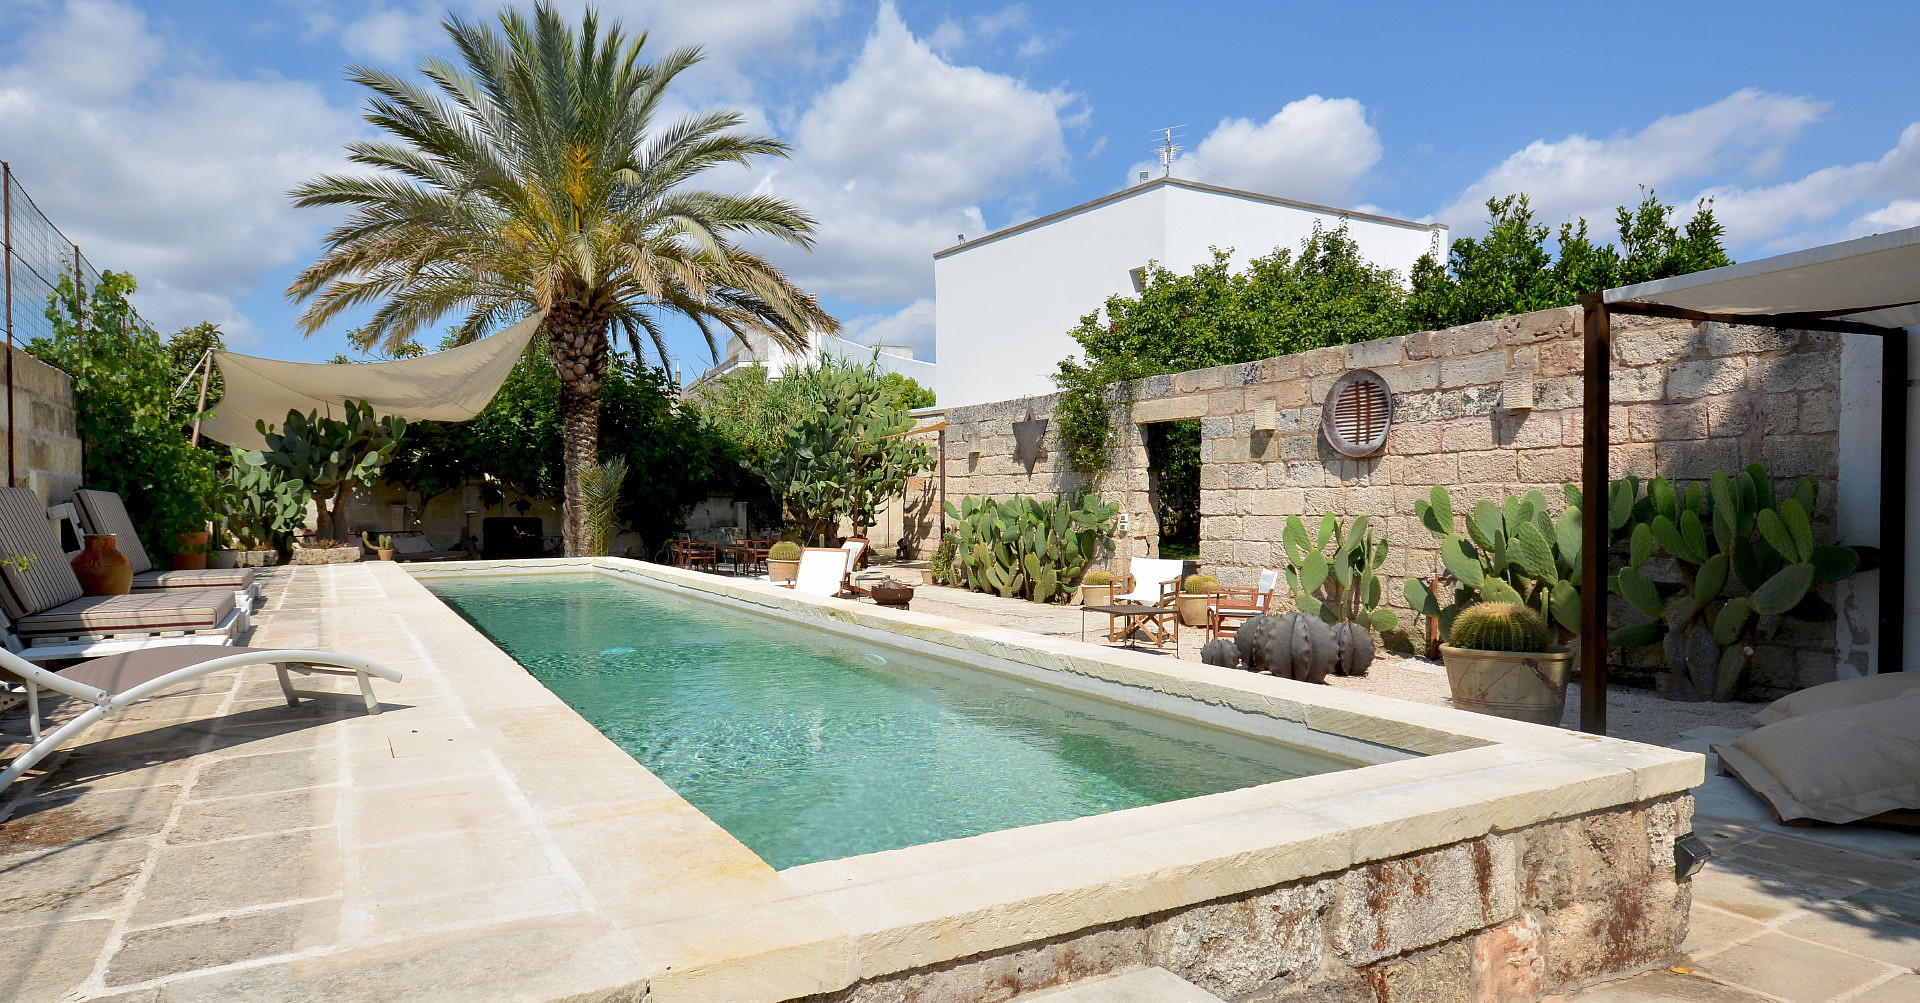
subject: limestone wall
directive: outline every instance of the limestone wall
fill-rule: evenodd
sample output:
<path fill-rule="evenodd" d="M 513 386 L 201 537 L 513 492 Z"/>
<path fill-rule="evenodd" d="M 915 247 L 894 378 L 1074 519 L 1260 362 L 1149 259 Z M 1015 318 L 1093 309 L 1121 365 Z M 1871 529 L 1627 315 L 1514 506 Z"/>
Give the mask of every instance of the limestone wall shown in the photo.
<path fill-rule="evenodd" d="M 1035 990 L 1141 966 L 1163 967 L 1224 999 L 1242 1001 L 1313 999 L 1424 1000 L 1530 1000 L 1604 976 L 1652 964 L 1672 956 L 1686 936 L 1692 886 L 1674 876 L 1674 839 L 1690 831 L 1692 797 L 1678 795 L 1470 840 L 1002 951 L 876 978 L 814 999 L 823 1003 L 867 1003 L 904 998 L 938 1003 L 1006 1000 Z"/>
<path fill-rule="evenodd" d="M 1108 501 L 1121 501 L 1128 528 L 1117 544 L 1113 564 L 1154 553 L 1157 545 L 1142 424 L 1197 417 L 1202 430 L 1200 566 L 1229 584 L 1251 585 L 1261 568 L 1279 567 L 1285 558 L 1279 542 L 1287 516 L 1369 515 L 1392 541 L 1384 592 L 1408 628 L 1384 639 L 1391 648 L 1424 648 L 1423 624 L 1404 610 L 1403 579 L 1441 572 L 1434 539 L 1418 522 L 1413 505 L 1437 483 L 1449 487 L 1458 512 L 1479 500 L 1539 488 L 1557 510 L 1564 502 L 1562 484 L 1578 480 L 1582 431 L 1581 337 L 1577 310 L 1568 308 L 1137 381 L 1127 401 L 1116 392 L 1113 417 L 1118 443 L 1097 488 Z M 1615 318 L 1611 474 L 1695 479 L 1760 460 L 1784 485 L 1805 474 L 1820 479 L 1820 533 L 1830 539 L 1835 493 L 1840 335 L 1619 316 Z M 1060 493 L 1081 487 L 1084 479 L 1067 469 L 1056 425 L 1047 428 L 1047 450 L 1030 474 L 1014 456 L 1011 424 L 1029 414 L 1050 419 L 1057 397 L 1045 396 L 949 410 L 947 497 Z M 1378 371 L 1394 394 L 1394 423 L 1384 451 L 1359 461 L 1337 454 L 1319 431 L 1322 403 L 1335 380 L 1356 367 Z M 1795 625 L 1757 653 L 1751 673 L 1762 694 L 1834 679 L 1833 628 Z M 1533 376 L 1533 408 L 1503 408 L 1500 385 L 1510 372 Z M 1257 432 L 1253 423 L 1271 402 L 1277 429 Z M 1643 657 L 1623 670 L 1644 677 Z"/>
<path fill-rule="evenodd" d="M 11 349 L 13 374 L 12 393 L 14 422 L 10 431 L 13 442 L 13 467 L 7 468 L 7 483 L 32 489 L 47 504 L 66 501 L 82 482 L 82 457 L 69 376 L 16 347 Z M 6 428 L 7 415 L 5 403 L 0 401 L 0 429 Z M 0 463 L 5 463 L 4 447 L 0 445 Z"/>

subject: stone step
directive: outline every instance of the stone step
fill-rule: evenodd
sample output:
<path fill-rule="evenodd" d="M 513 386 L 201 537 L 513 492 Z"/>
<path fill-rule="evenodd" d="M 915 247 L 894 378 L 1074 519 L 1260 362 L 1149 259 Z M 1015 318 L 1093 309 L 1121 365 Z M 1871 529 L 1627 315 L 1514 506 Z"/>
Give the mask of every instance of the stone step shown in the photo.
<path fill-rule="evenodd" d="M 1222 1003 L 1221 999 L 1165 969 L 1154 967 L 1138 969 L 1120 974 L 1099 977 L 1019 996 L 1012 1003 Z"/>

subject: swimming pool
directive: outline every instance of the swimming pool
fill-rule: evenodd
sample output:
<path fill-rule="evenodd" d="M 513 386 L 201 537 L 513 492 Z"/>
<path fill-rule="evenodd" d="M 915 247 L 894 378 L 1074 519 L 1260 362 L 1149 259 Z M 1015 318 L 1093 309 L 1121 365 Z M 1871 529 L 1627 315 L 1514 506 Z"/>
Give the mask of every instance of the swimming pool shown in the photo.
<path fill-rule="evenodd" d="M 594 726 L 776 869 L 1212 794 L 1362 765 L 1338 756 L 1234 733 L 833 633 L 599 576 L 545 575 L 534 578 L 430 578 L 428 587 Z"/>

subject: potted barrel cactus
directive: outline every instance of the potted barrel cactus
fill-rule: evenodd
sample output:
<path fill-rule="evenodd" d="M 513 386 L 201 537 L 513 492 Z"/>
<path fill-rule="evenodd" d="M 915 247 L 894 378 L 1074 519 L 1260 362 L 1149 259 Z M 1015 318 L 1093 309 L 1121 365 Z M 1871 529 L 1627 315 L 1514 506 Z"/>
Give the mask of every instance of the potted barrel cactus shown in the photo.
<path fill-rule="evenodd" d="M 1188 575 L 1183 581 L 1176 599 L 1176 606 L 1182 625 L 1189 627 L 1206 627 L 1208 623 L 1208 608 L 1218 589 L 1217 579 L 1213 576 L 1202 574 Z"/>
<path fill-rule="evenodd" d="M 802 549 L 798 543 L 784 540 L 776 543 L 769 549 L 767 563 L 770 581 L 776 583 L 789 583 L 796 580 Z"/>
<path fill-rule="evenodd" d="M 1509 602 L 1482 602 L 1460 611 L 1453 619 L 1448 640 L 1441 648 L 1455 707 L 1480 713 L 1557 727 L 1562 719 L 1572 656 L 1566 650 L 1552 651 L 1547 621 L 1526 605 Z"/>
<path fill-rule="evenodd" d="M 1082 605 L 1111 605 L 1114 587 L 1112 577 L 1109 573 L 1100 571 L 1089 571 L 1082 578 L 1080 588 L 1081 601 Z"/>

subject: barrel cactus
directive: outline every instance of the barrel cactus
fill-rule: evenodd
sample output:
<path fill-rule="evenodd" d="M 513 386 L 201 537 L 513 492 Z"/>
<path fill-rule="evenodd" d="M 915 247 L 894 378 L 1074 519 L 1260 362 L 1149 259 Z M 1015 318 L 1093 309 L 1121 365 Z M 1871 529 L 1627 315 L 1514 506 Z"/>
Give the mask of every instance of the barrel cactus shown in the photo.
<path fill-rule="evenodd" d="M 1338 658 L 1338 643 L 1331 627 L 1317 617 L 1295 612 L 1251 617 L 1235 633 L 1235 644 L 1247 669 L 1313 683 L 1321 683 L 1334 668 Z"/>
<path fill-rule="evenodd" d="M 1473 605 L 1460 612 L 1453 620 L 1449 640 L 1453 647 L 1480 651 L 1503 652 L 1541 652 L 1547 649 L 1549 633 L 1545 620 L 1524 604 L 1505 602 L 1487 602 Z"/>
<path fill-rule="evenodd" d="M 1232 639 L 1224 638 L 1216 638 L 1205 643 L 1200 650 L 1201 661 L 1206 664 L 1231 668 L 1238 667 L 1241 659 L 1238 647 Z"/>
<path fill-rule="evenodd" d="M 1336 642 L 1337 656 L 1332 670 L 1334 674 L 1342 676 L 1364 676 L 1375 656 L 1375 647 L 1372 634 L 1366 627 L 1356 621 L 1343 621 L 1329 625 Z"/>

